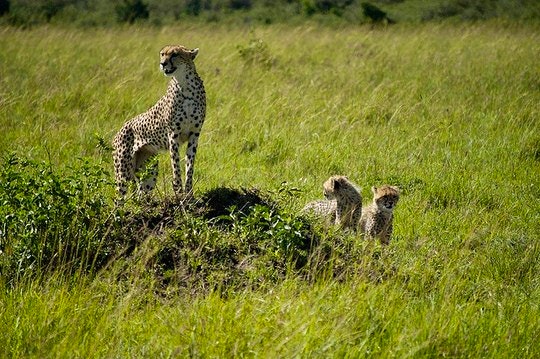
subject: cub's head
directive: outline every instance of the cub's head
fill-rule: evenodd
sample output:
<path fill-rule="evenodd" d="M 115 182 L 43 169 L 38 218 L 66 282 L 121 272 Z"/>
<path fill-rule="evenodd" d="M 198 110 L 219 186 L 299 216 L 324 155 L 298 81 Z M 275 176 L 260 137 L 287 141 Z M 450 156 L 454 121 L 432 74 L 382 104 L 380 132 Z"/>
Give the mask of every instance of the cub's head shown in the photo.
<path fill-rule="evenodd" d="M 331 176 L 323 185 L 323 193 L 326 199 L 332 199 L 336 198 L 337 193 L 345 187 L 350 186 L 350 182 L 346 176 Z"/>
<path fill-rule="evenodd" d="M 194 60 L 197 55 L 199 50 L 198 48 L 190 50 L 183 46 L 179 45 L 169 45 L 161 49 L 160 54 L 160 68 L 166 76 L 170 76 L 174 75 L 179 68 L 183 68 L 187 65 L 192 65 Z"/>
<path fill-rule="evenodd" d="M 373 201 L 374 201 L 379 209 L 386 211 L 392 211 L 396 205 L 399 199 L 400 194 L 399 193 L 399 189 L 394 186 L 384 185 L 379 187 L 372 187 L 372 191 L 374 195 Z"/>

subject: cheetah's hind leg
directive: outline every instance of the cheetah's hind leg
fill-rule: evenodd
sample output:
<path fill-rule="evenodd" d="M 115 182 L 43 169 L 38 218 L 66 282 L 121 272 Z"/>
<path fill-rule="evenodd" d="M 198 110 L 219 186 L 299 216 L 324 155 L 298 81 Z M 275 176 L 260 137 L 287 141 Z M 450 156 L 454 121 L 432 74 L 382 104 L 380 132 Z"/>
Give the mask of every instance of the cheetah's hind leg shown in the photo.
<path fill-rule="evenodd" d="M 126 196 L 128 191 L 128 186 L 135 178 L 133 159 L 131 155 L 129 147 L 125 146 L 117 146 L 114 150 L 113 155 L 115 175 L 116 186 L 118 197 L 115 202 L 116 204 L 121 206 L 125 201 Z"/>
<path fill-rule="evenodd" d="M 137 173 L 138 187 L 138 194 L 140 198 L 145 197 L 155 188 L 158 174 L 158 166 L 157 153 L 147 146 L 144 146 L 135 152 L 135 172 Z"/>

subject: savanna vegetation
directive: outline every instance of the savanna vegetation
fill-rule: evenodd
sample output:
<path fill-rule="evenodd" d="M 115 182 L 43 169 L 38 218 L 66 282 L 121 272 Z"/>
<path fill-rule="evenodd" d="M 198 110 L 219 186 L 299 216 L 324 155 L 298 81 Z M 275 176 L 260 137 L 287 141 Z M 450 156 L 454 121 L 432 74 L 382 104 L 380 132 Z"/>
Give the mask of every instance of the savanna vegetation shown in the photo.
<path fill-rule="evenodd" d="M 61 24 L 70 24 L 81 27 L 107 26 L 119 23 L 147 23 L 156 26 L 188 22 L 250 24 L 267 24 L 278 23 L 299 24 L 308 21 L 326 24 L 341 24 L 419 22 L 447 19 L 460 21 L 483 20 L 499 18 L 521 20 L 539 19 L 540 15 L 540 4 L 535 0 L 375 0 L 368 1 L 360 0 L 124 0 L 120 1 L 98 0 L 94 1 L 80 0 L 0 0 L 0 22 L 16 26 L 29 27 L 44 23 Z"/>
<path fill-rule="evenodd" d="M 536 20 L 493 20 L 485 22 L 420 22 L 406 19 L 418 2 L 372 1 L 391 18 L 379 26 L 340 23 L 337 27 L 317 22 L 265 24 L 204 20 L 204 10 L 193 21 L 167 20 L 156 27 L 154 2 L 147 1 L 148 18 L 129 26 L 82 26 L 59 20 L 83 2 L 69 2 L 50 18 L 27 25 L 11 23 L 16 10 L 39 2 L 11 1 L 0 34 L 0 357 L 475 357 L 534 358 L 540 356 L 540 115 L 540 26 Z M 158 50 L 171 42 L 201 48 L 195 63 L 207 89 L 208 113 L 200 141 L 195 173 L 195 200 L 186 204 L 172 194 L 168 155 L 161 155 L 159 184 L 150 203 L 130 198 L 123 208 L 115 208 L 110 141 L 123 122 L 151 106 L 165 91 L 167 80 L 158 70 Z M 392 243 L 386 247 L 324 225 L 300 212 L 306 202 L 321 197 L 322 183 L 332 174 L 344 174 L 361 186 L 365 202 L 371 201 L 370 186 L 386 183 L 401 187 Z M 255 2 L 243 15 L 254 14 L 259 5 Z"/>

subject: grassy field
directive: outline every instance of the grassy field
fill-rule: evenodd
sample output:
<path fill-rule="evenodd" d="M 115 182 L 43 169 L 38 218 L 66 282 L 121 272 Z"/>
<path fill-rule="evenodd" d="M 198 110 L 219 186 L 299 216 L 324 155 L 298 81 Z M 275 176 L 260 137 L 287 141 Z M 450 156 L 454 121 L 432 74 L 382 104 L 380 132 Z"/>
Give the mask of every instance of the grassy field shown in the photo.
<path fill-rule="evenodd" d="M 326 28 L 317 25 L 256 27 L 212 25 L 73 30 L 56 27 L 40 27 L 25 31 L 0 27 L 0 152 L 2 156 L 0 239 L 1 290 L 0 321 L 0 357 L 475 357 L 534 358 L 540 356 L 540 67 L 540 26 L 493 22 L 472 24 Z M 230 214 L 232 231 L 225 232 L 188 214 L 173 212 L 179 227 L 145 234 L 130 251 L 96 270 L 56 268 L 40 268 L 42 249 L 54 242 L 51 259 L 65 247 L 84 240 L 102 252 L 111 233 L 123 232 L 126 239 L 139 235 L 127 226 L 100 228 L 113 216 L 112 158 L 99 139 L 109 142 L 124 121 L 150 107 L 165 91 L 167 80 L 158 70 L 158 50 L 171 42 L 201 48 L 196 63 L 207 88 L 208 108 L 195 170 L 195 196 L 200 199 L 216 188 L 258 188 L 280 204 L 281 214 L 258 212 L 238 221 Z M 290 254 L 264 241 L 298 239 L 286 233 L 290 223 L 304 233 L 304 222 L 294 215 L 307 201 L 321 197 L 321 184 L 332 174 L 344 174 L 361 186 L 365 202 L 371 201 L 370 186 L 386 183 L 402 188 L 392 243 L 385 248 L 326 228 L 315 228 L 321 244 L 299 251 L 311 264 L 323 245 L 330 249 L 324 273 L 309 265 L 299 271 L 288 260 Z M 169 268 L 174 281 L 167 285 L 148 270 L 171 242 L 173 249 L 188 256 L 204 279 L 187 288 L 181 284 L 191 279 Z M 172 194 L 168 155 L 161 156 L 157 201 L 168 202 Z M 262 248 L 259 253 L 245 252 L 248 269 L 219 261 L 244 251 L 243 245 Z M 37 221 L 36 213 L 55 213 L 58 222 Z M 34 186 L 44 189 L 42 198 L 23 191 Z M 282 227 L 259 227 L 267 217 Z M 65 187 L 70 191 L 65 203 L 57 199 Z M 26 160 L 36 161 L 36 167 L 17 167 Z M 240 285 L 218 285 L 226 277 Z M 60 203 L 71 212 L 59 211 L 56 204 Z M 130 211 L 147 211 L 131 204 Z"/>

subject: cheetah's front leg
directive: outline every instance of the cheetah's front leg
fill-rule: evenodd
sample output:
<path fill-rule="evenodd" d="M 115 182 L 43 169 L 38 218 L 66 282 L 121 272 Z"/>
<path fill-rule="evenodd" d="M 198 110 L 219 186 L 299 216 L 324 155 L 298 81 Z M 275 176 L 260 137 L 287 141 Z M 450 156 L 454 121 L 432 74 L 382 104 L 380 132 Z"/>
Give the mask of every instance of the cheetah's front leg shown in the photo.
<path fill-rule="evenodd" d="M 339 226 L 341 226 L 344 221 L 344 213 L 343 209 L 338 206 L 338 207 L 336 210 L 335 220 L 334 225 Z"/>
<path fill-rule="evenodd" d="M 374 220 L 372 218 L 368 218 L 365 224 L 364 231 L 364 235 L 367 240 L 374 240 L 377 235 L 376 228 L 376 224 Z"/>
<path fill-rule="evenodd" d="M 169 147 L 173 177 L 173 189 L 176 195 L 182 193 L 182 182 L 180 169 L 179 146 L 179 135 L 173 132 L 169 137 Z"/>
<path fill-rule="evenodd" d="M 391 221 L 387 226 L 387 227 L 382 233 L 380 237 L 381 243 L 386 245 L 390 243 L 390 239 L 393 232 L 393 224 Z"/>
<path fill-rule="evenodd" d="M 133 132 L 128 126 L 124 126 L 115 137 L 113 143 L 114 150 L 113 151 L 113 158 L 116 183 L 116 187 L 119 197 L 115 202 L 119 205 L 123 204 L 128 190 L 128 183 L 136 178 L 134 170 L 135 160 L 132 154 L 133 140 Z"/>
<path fill-rule="evenodd" d="M 188 140 L 188 143 L 186 153 L 186 184 L 185 191 L 188 196 L 192 195 L 193 177 L 195 159 L 198 145 L 199 133 L 190 133 Z"/>

